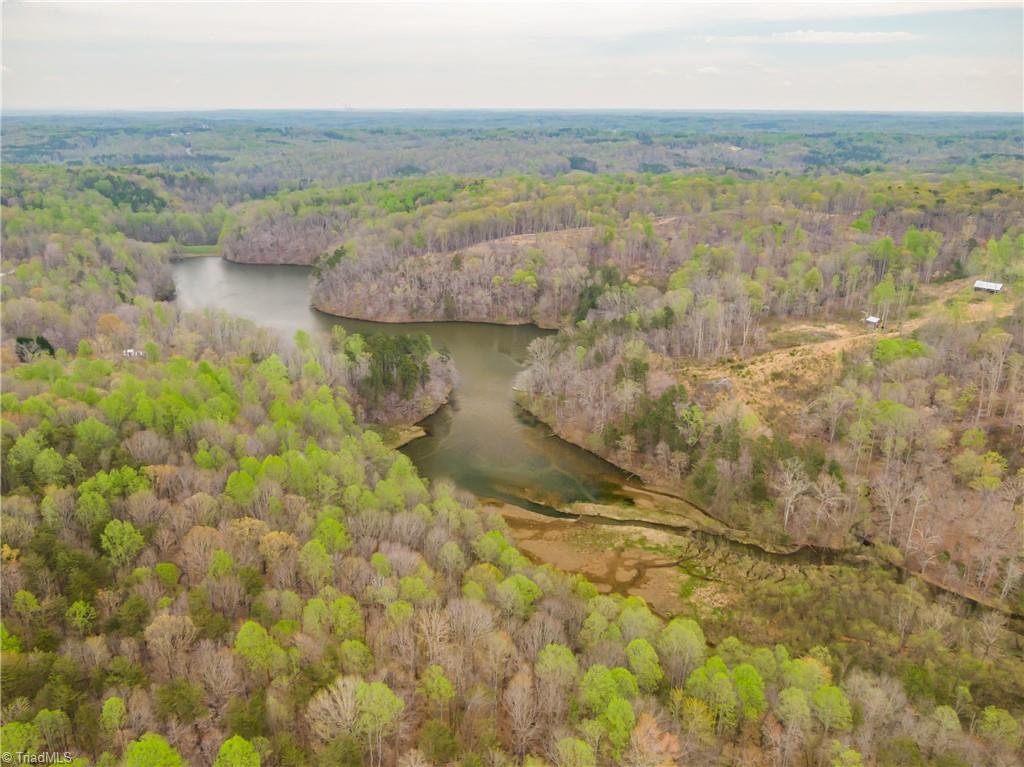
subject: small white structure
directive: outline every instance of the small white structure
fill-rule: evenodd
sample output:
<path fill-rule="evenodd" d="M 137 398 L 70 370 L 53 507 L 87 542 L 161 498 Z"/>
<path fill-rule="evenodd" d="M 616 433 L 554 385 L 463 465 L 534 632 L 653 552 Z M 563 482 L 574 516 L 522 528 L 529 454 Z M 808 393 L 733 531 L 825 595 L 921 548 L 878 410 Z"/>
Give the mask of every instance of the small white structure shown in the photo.
<path fill-rule="evenodd" d="M 122 351 L 122 356 L 126 358 L 140 358 L 146 356 L 144 351 L 132 348 L 127 348 Z"/>
<path fill-rule="evenodd" d="M 866 317 L 864 321 L 869 325 L 876 328 L 881 328 L 882 326 L 881 318 L 873 315 Z"/>
<path fill-rule="evenodd" d="M 973 286 L 975 290 L 979 290 L 991 293 L 998 293 L 1002 291 L 1003 285 L 1002 283 L 998 283 L 981 280 L 977 280 Z"/>

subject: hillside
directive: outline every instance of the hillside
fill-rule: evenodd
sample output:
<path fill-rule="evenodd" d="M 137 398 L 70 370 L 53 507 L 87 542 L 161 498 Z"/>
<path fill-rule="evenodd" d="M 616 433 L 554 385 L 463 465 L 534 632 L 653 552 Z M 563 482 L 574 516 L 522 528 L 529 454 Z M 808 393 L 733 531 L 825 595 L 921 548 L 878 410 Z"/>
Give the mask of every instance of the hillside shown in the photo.
<path fill-rule="evenodd" d="M 392 163 L 431 156 L 439 174 L 325 187 L 282 171 L 323 125 L 262 125 L 251 146 L 281 148 L 261 166 L 237 146 L 250 127 L 204 129 L 187 158 L 218 147 L 226 159 L 178 169 L 181 125 L 137 126 L 109 136 L 87 116 L 55 145 L 31 143 L 35 123 L 21 123 L 6 151 L 25 158 L 149 157 L 138 165 L 4 165 L 0 555 L 0 736 L 5 753 L 64 754 L 78 767 L 484 767 L 649 767 L 666 765 L 1007 767 L 1021 761 L 1024 679 L 1019 511 L 1022 498 L 1024 350 L 1022 191 L 991 161 L 962 176 L 847 167 L 844 145 L 825 136 L 754 143 L 740 137 L 587 143 L 594 135 L 543 137 L 536 152 L 488 166 L 564 169 L 549 153 L 578 143 L 623 172 L 451 177 L 499 145 L 512 155 L 530 143 L 494 134 L 456 164 L 425 135 L 366 131 L 370 145 L 317 169 L 317 179 L 393 175 Z M 303 326 L 284 335 L 218 311 L 186 312 L 175 302 L 171 258 L 214 251 L 239 261 L 311 263 L 310 301 L 329 310 L 369 318 L 539 323 L 560 329 L 533 341 L 516 388 L 521 401 L 559 433 L 647 480 L 615 479 L 615 506 L 586 497 L 551 517 L 478 499 L 445 479 L 429 480 L 395 444 L 446 402 L 461 407 L 453 359 L 425 333 L 326 332 L 302 295 Z M 737 141 L 745 163 L 805 167 L 792 153 L 827 149 L 837 157 L 821 174 L 631 172 L 629 164 L 677 150 L 715 166 Z M 935 169 L 957 151 L 929 135 L 911 143 L 879 138 L 878 151 Z M 977 274 L 1006 282 L 1002 298 L 967 292 Z M 511 378 L 520 357 L 488 337 Z M 513 392 L 496 386 L 487 406 L 513 408 Z M 866 332 L 860 319 L 870 311 L 886 318 L 883 332 Z M 318 168 L 315 152 L 291 170 Z"/>

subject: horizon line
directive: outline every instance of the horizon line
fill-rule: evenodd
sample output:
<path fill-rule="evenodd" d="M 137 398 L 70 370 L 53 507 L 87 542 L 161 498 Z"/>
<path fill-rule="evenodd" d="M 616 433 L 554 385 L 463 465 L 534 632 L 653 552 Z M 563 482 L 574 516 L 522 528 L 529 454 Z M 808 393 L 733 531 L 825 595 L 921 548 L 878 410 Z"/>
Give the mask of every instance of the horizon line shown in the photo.
<path fill-rule="evenodd" d="M 197 107 L 83 108 L 69 107 L 13 108 L 0 107 L 0 115 L 22 115 L 57 116 L 90 114 L 97 115 L 227 113 L 291 112 L 364 113 L 430 112 L 543 113 L 615 113 L 634 114 L 667 113 L 673 114 L 704 113 L 742 114 L 748 113 L 792 114 L 973 115 L 1024 116 L 1024 109 L 1017 111 L 998 110 L 918 109 L 827 108 L 817 109 L 796 108 L 694 107 L 461 107 L 282 107 L 266 106 L 262 107 Z"/>

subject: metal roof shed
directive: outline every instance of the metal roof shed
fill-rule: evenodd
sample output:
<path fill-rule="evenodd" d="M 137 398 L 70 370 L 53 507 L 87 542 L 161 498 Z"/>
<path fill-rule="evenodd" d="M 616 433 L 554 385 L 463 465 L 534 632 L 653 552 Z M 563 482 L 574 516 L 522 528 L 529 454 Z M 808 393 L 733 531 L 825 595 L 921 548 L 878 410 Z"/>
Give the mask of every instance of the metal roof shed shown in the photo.
<path fill-rule="evenodd" d="M 977 280 L 974 284 L 974 289 L 986 291 L 992 293 L 998 293 L 1002 291 L 1003 285 L 1002 283 L 998 283 L 981 280 Z"/>

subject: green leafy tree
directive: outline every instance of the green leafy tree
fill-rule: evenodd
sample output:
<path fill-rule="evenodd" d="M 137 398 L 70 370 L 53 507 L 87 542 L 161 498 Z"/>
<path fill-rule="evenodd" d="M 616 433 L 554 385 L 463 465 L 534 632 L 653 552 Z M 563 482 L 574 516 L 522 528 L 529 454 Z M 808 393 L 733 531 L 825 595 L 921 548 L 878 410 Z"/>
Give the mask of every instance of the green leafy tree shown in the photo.
<path fill-rule="evenodd" d="M 10 633 L 1 621 L 0 624 L 0 651 L 7 653 L 17 653 L 21 651 L 21 643 L 17 636 Z"/>
<path fill-rule="evenodd" d="M 538 655 L 535 665 L 535 672 L 541 684 L 546 684 L 555 690 L 566 690 L 574 683 L 579 673 L 578 661 L 570 648 L 560 644 L 552 643 L 544 647 Z"/>
<path fill-rule="evenodd" d="M 818 660 L 809 656 L 788 661 L 783 666 L 783 679 L 787 686 L 796 687 L 810 694 L 820 687 L 831 683 L 831 672 Z"/>
<path fill-rule="evenodd" d="M 516 573 L 508 577 L 496 587 L 496 595 L 498 603 L 507 614 L 523 619 L 527 617 L 532 608 L 534 603 L 542 594 L 541 590 L 534 582 L 524 575 Z"/>
<path fill-rule="evenodd" d="M 102 527 L 110 518 L 110 510 L 109 503 L 99 493 L 92 491 L 85 491 L 80 494 L 79 501 L 74 512 L 76 520 L 84 527 L 90 530 Z"/>
<path fill-rule="evenodd" d="M 41 607 L 35 595 L 25 590 L 21 590 L 15 593 L 13 600 L 13 607 L 16 614 L 20 617 L 22 621 L 28 624 L 32 623 L 41 610 Z"/>
<path fill-rule="evenodd" d="M 73 603 L 66 611 L 65 616 L 68 623 L 75 631 L 82 635 L 89 633 L 98 614 L 93 606 L 86 602 L 79 600 Z"/>
<path fill-rule="evenodd" d="M 364 619 L 362 609 L 353 597 L 346 595 L 333 600 L 330 606 L 330 618 L 334 634 L 344 639 L 362 639 L 364 635 Z"/>
<path fill-rule="evenodd" d="M 931 717 L 935 722 L 939 724 L 940 729 L 944 731 L 954 731 L 958 732 L 962 729 L 959 716 L 953 707 L 946 705 L 940 705 L 935 707 L 932 712 Z"/>
<path fill-rule="evenodd" d="M 840 688 L 833 685 L 825 685 L 814 691 L 812 695 L 812 703 L 815 714 L 827 732 L 840 731 L 849 731 L 852 726 L 853 717 L 849 700 Z"/>
<path fill-rule="evenodd" d="M 387 577 L 391 575 L 391 566 L 390 562 L 385 555 L 379 552 L 375 552 L 370 559 L 370 564 L 380 577 Z"/>
<path fill-rule="evenodd" d="M 911 226 L 907 230 L 904 236 L 903 245 L 910 255 L 913 262 L 922 273 L 922 277 L 926 281 L 930 279 L 932 265 L 938 255 L 943 239 L 943 234 L 931 230 L 921 229 Z"/>
<path fill-rule="evenodd" d="M 388 686 L 381 682 L 361 683 L 356 692 L 356 702 L 357 712 L 356 727 L 367 739 L 371 764 L 378 765 L 382 764 L 384 753 L 384 740 L 397 726 L 406 704 Z"/>
<path fill-rule="evenodd" d="M 757 720 L 767 708 L 764 690 L 764 681 L 755 667 L 748 663 L 741 663 L 732 670 L 733 679 L 744 717 L 751 720 Z"/>
<path fill-rule="evenodd" d="M 897 295 L 896 287 L 891 273 L 887 273 L 883 279 L 871 290 L 871 301 L 883 324 L 885 323 L 888 318 L 891 308 L 896 301 Z"/>
<path fill-rule="evenodd" d="M 13 721 L 5 724 L 0 728 L 0 745 L 5 753 L 14 754 L 18 753 L 33 754 L 43 747 L 42 737 L 34 724 L 25 722 Z"/>
<path fill-rule="evenodd" d="M 436 720 L 430 720 L 425 724 L 417 742 L 419 748 L 427 759 L 434 764 L 446 764 L 455 763 L 460 750 L 459 742 L 448 726 L 443 722 Z M 421 764 L 421 762 L 409 762 L 413 764 Z"/>
<path fill-rule="evenodd" d="M 426 668 L 423 674 L 417 691 L 422 695 L 432 709 L 438 712 L 444 712 L 454 697 L 454 689 L 441 666 L 437 664 L 432 664 Z"/>
<path fill-rule="evenodd" d="M 100 716 L 100 725 L 105 732 L 112 733 L 116 732 L 126 726 L 127 722 L 127 710 L 123 699 L 118 696 L 111 696 L 104 701 Z"/>
<path fill-rule="evenodd" d="M 116 434 L 109 426 L 95 418 L 90 416 L 76 424 L 74 429 L 75 435 L 74 452 L 84 466 L 91 466 L 96 464 L 102 451 L 113 446 L 116 441 Z"/>
<path fill-rule="evenodd" d="M 255 496 L 256 486 L 255 482 L 251 476 L 245 471 L 234 471 L 228 478 L 225 488 L 225 494 L 240 506 L 247 507 L 251 504 Z"/>
<path fill-rule="evenodd" d="M 42 439 L 36 430 L 32 430 L 17 438 L 8 451 L 6 462 L 7 466 L 7 472 L 5 476 L 5 485 L 16 488 L 23 484 L 28 484 L 32 480 L 35 461 L 39 454 L 44 449 Z"/>
<path fill-rule="evenodd" d="M 220 748 L 213 767 L 260 767 L 261 763 L 259 754 L 250 742 L 239 735 L 235 735 L 225 741 Z"/>
<path fill-rule="evenodd" d="M 39 711 L 34 718 L 33 722 L 43 742 L 44 748 L 54 751 L 62 751 L 67 748 L 72 732 L 72 724 L 67 714 L 63 711 L 44 708 Z"/>
<path fill-rule="evenodd" d="M 147 732 L 127 746 L 124 753 L 123 767 L 185 767 L 185 762 L 177 751 L 161 736 L 151 732 Z"/>
<path fill-rule="evenodd" d="M 978 721 L 977 730 L 986 740 L 999 745 L 1009 750 L 1019 747 L 1021 740 L 1021 728 L 1018 722 L 1004 709 L 990 705 L 983 710 Z"/>
<path fill-rule="evenodd" d="M 421 605 L 436 599 L 436 594 L 433 589 L 428 586 L 424 579 L 415 575 L 403 576 L 399 581 L 399 597 L 404 600 L 414 605 Z"/>
<path fill-rule="evenodd" d="M 51 448 L 46 448 L 38 453 L 33 460 L 32 465 L 34 477 L 38 486 L 43 487 L 50 485 L 58 485 L 63 484 L 65 472 L 65 462 L 61 455 Z"/>
<path fill-rule="evenodd" d="M 511 545 L 501 531 L 497 530 L 493 530 L 479 536 L 472 544 L 474 552 L 480 560 L 494 564 L 498 562 L 502 553 Z"/>
<path fill-rule="evenodd" d="M 155 695 L 156 709 L 159 716 L 164 719 L 174 719 L 182 723 L 191 723 L 206 713 L 206 709 L 203 703 L 203 692 L 198 686 L 191 684 L 184 679 L 179 678 L 172 681 L 168 684 L 158 688 Z"/>
<path fill-rule="evenodd" d="M 710 712 L 715 717 L 717 734 L 722 735 L 734 732 L 737 725 L 737 700 L 732 682 L 726 674 L 718 672 L 713 674 L 710 678 L 704 700 Z"/>
<path fill-rule="evenodd" d="M 863 767 L 862 755 L 856 750 L 846 747 L 838 741 L 832 741 L 831 747 L 832 753 L 831 767 Z"/>
<path fill-rule="evenodd" d="M 585 742 L 576 738 L 566 737 L 558 740 L 555 745 L 556 764 L 560 767 L 596 767 L 597 762 L 592 747 Z"/>
<path fill-rule="evenodd" d="M 658 686 L 664 677 L 657 654 L 652 646 L 646 639 L 638 638 L 629 643 L 625 649 L 630 668 L 636 676 L 640 689 L 646 692 L 653 692 Z"/>
<path fill-rule="evenodd" d="M 366 644 L 359 640 L 349 639 L 342 642 L 339 649 L 339 658 L 344 674 L 368 674 L 372 671 L 374 664 L 374 657 Z"/>
<path fill-rule="evenodd" d="M 776 712 L 781 720 L 788 726 L 793 727 L 804 733 L 809 733 L 812 723 L 812 715 L 809 696 L 802 688 L 789 687 L 782 690 L 779 695 L 779 701 Z"/>
<path fill-rule="evenodd" d="M 155 565 L 153 569 L 154 573 L 165 587 L 172 588 L 176 586 L 181 576 L 180 568 L 173 563 L 167 562 L 162 562 Z M 213 572 L 213 559 L 211 559 L 211 570 L 210 575 L 217 577 L 228 573 L 225 572 Z M 214 559 L 215 559 L 218 552 L 214 552 Z M 221 553 L 225 553 L 219 550 Z"/>
<path fill-rule="evenodd" d="M 635 714 L 631 704 L 622 697 L 615 696 L 610 700 L 603 713 L 600 720 L 611 744 L 616 761 L 620 758 L 623 750 L 629 742 L 631 734 L 636 723 Z"/>
<path fill-rule="evenodd" d="M 299 554 L 299 568 L 304 580 L 314 590 L 318 590 L 329 583 L 333 577 L 333 562 L 324 544 L 319 539 L 314 539 L 307 542 L 302 548 Z"/>
<path fill-rule="evenodd" d="M 851 224 L 851 227 L 865 234 L 870 233 L 872 226 L 872 224 L 877 214 L 875 210 L 871 208 L 864 210 L 860 217 Z"/>
<path fill-rule="evenodd" d="M 114 518 L 105 527 L 101 536 L 101 545 L 112 561 L 117 566 L 125 566 L 135 558 L 145 545 L 145 540 L 131 522 L 125 522 Z"/>
<path fill-rule="evenodd" d="M 237 634 L 234 645 L 235 651 L 249 662 L 253 669 L 269 675 L 282 668 L 286 661 L 286 655 L 280 646 L 270 636 L 264 627 L 253 621 L 249 620 L 242 624 Z"/>
<path fill-rule="evenodd" d="M 341 521 L 330 517 L 324 517 L 318 521 L 313 536 L 326 547 L 327 551 L 333 554 L 346 552 L 351 546 L 351 539 L 345 526 Z"/>
<path fill-rule="evenodd" d="M 706 651 L 706 642 L 703 632 L 698 624 L 691 619 L 681 618 L 673 618 L 660 632 L 656 644 L 659 655 L 672 682 L 677 685 L 682 683 L 692 670 L 704 662 Z"/>
<path fill-rule="evenodd" d="M 610 669 L 601 664 L 595 664 L 586 671 L 579 685 L 579 696 L 581 702 L 587 710 L 593 714 L 598 714 L 604 711 L 611 699 L 618 694 L 619 690 L 618 684 Z"/>
<path fill-rule="evenodd" d="M 450 582 L 456 579 L 466 568 L 466 559 L 461 547 L 454 541 L 448 541 L 441 547 L 437 557 L 437 565 L 441 572 L 448 578 Z"/>

